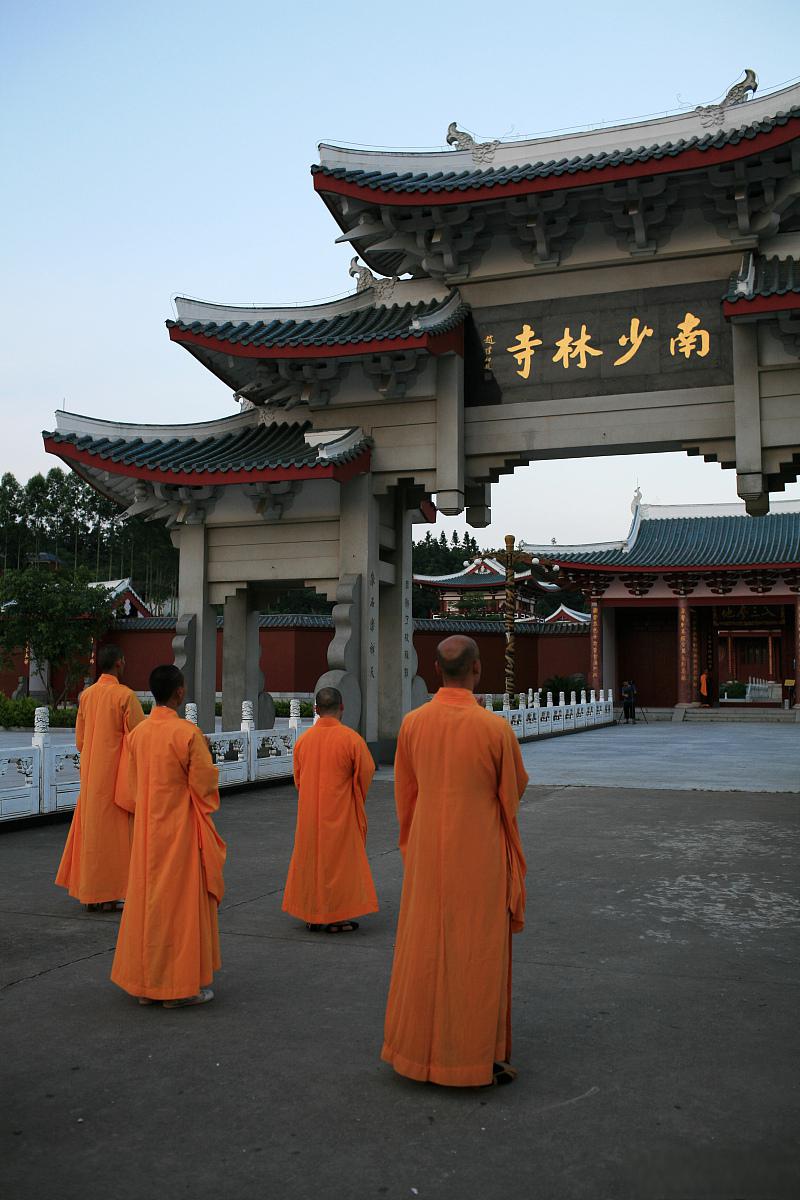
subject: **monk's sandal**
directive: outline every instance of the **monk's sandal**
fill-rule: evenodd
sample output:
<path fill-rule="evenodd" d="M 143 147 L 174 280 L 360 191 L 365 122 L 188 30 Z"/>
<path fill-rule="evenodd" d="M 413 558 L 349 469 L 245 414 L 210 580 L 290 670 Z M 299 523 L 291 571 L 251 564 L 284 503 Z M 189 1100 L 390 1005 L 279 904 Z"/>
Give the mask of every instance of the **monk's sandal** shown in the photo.
<path fill-rule="evenodd" d="M 178 1008 L 204 1004 L 214 1000 L 214 991 L 210 988 L 201 988 L 196 995 L 184 998 L 173 1000 L 166 1000 L 162 1003 L 164 1008 Z"/>

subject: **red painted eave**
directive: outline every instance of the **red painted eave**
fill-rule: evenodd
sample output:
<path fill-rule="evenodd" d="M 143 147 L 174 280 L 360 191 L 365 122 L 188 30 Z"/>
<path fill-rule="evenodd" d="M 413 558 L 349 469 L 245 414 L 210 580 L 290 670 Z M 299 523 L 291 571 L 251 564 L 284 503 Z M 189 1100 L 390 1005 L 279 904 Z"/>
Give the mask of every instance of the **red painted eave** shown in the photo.
<path fill-rule="evenodd" d="M 786 568 L 798 568 L 800 561 L 789 561 L 778 563 L 761 563 L 706 565 L 689 565 L 673 566 L 667 565 L 645 566 L 632 566 L 586 563 L 569 560 L 547 559 L 559 566 L 563 570 L 568 570 L 575 573 L 586 572 L 598 574 L 605 574 L 611 577 L 636 574 L 649 575 L 675 575 L 688 573 L 703 574 L 732 573 L 741 574 L 746 571 L 765 570 L 778 572 Z"/>
<path fill-rule="evenodd" d="M 664 158 L 572 172 L 535 179 L 454 190 L 399 192 L 347 182 L 319 172 L 313 175 L 314 189 L 318 192 L 357 198 L 379 206 L 425 207 L 461 204 L 535 193 L 566 190 L 635 178 L 689 171 L 742 159 L 785 144 L 800 136 L 800 118 L 791 118 L 786 124 L 723 146 L 702 151 L 694 148 Z"/>
<path fill-rule="evenodd" d="M 722 305 L 723 315 L 728 319 L 747 318 L 761 314 L 770 314 L 800 309 L 800 293 L 788 293 L 783 295 L 757 296 L 750 299 L 743 297 L 733 301 L 725 300 Z"/>
<path fill-rule="evenodd" d="M 404 338 L 380 339 L 363 342 L 328 345 L 272 346 L 261 346 L 233 343 L 207 335 L 180 330 L 175 325 L 169 329 L 170 340 L 188 347 L 194 346 L 234 357 L 267 360 L 302 360 L 344 358 L 355 359 L 371 355 L 411 349 L 423 349 L 434 355 L 454 352 L 463 357 L 463 320 L 457 327 L 444 333 L 425 333 Z"/>
<path fill-rule="evenodd" d="M 233 471 L 165 471 L 116 462 L 74 447 L 67 443 L 56 443 L 50 438 L 44 438 L 45 451 L 53 454 L 70 466 L 78 464 L 98 471 L 177 486 L 231 485 L 258 482 L 273 482 L 331 478 L 339 482 L 344 482 L 369 470 L 371 455 L 369 448 L 365 448 L 359 455 L 346 463 L 327 463 L 323 465 L 302 467 L 283 467 Z"/>

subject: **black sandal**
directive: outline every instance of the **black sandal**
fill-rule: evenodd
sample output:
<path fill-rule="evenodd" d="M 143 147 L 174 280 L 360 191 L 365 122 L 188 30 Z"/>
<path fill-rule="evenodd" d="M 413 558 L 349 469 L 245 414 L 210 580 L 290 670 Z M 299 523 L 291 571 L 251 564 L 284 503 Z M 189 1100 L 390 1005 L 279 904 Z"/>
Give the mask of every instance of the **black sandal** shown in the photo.
<path fill-rule="evenodd" d="M 327 933 L 335 933 L 355 931 L 359 928 L 359 922 L 352 920 L 345 920 L 347 921 L 334 922 L 327 924 L 324 928 Z"/>
<path fill-rule="evenodd" d="M 516 1080 L 518 1073 L 508 1062 L 493 1063 L 493 1077 L 491 1082 L 488 1086 L 501 1086 L 509 1084 Z"/>

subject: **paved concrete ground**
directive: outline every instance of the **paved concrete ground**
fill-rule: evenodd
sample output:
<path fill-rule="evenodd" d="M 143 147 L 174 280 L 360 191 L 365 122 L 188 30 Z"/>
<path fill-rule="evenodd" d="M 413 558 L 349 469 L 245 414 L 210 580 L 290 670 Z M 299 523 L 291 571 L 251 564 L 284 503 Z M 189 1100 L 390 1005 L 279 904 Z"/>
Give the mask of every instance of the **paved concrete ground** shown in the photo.
<path fill-rule="evenodd" d="M 197 1200 L 411 1200 L 784 1200 L 798 1195 L 798 926 L 797 859 L 800 807 L 793 796 L 544 787 L 528 789 L 520 814 L 529 865 L 529 923 L 514 945 L 514 1056 L 521 1075 L 512 1088 L 462 1091 L 404 1082 L 377 1059 L 402 874 L 389 784 L 378 783 L 370 800 L 370 853 L 383 910 L 353 935 L 313 935 L 279 910 L 294 821 L 294 797 L 286 787 L 224 795 L 219 827 L 229 843 L 228 893 L 221 915 L 224 964 L 213 1005 L 181 1011 L 139 1007 L 107 981 L 118 918 L 84 913 L 51 883 L 66 831 L 64 823 L 0 834 L 2 1109 L 0 1193 L 9 1200 L 136 1200 L 185 1196 Z"/>
<path fill-rule="evenodd" d="M 648 725 L 637 720 L 636 724 L 607 727 L 523 745 L 523 757 L 532 782 L 540 784 L 569 784 L 679 790 L 725 790 L 749 792 L 800 792 L 800 726 L 792 724 L 696 724 L 661 722 Z"/>

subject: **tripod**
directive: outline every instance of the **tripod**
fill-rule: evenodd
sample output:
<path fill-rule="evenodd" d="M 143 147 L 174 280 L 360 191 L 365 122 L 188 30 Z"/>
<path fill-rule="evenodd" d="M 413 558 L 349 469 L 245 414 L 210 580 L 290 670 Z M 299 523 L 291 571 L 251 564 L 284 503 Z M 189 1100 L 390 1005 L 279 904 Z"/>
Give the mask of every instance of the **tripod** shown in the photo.
<path fill-rule="evenodd" d="M 637 712 L 645 724 L 650 724 L 644 710 L 635 700 L 632 706 L 633 710 L 633 720 L 635 724 L 637 717 Z M 624 701 L 617 720 L 617 724 L 621 724 L 625 711 L 625 704 Z"/>

